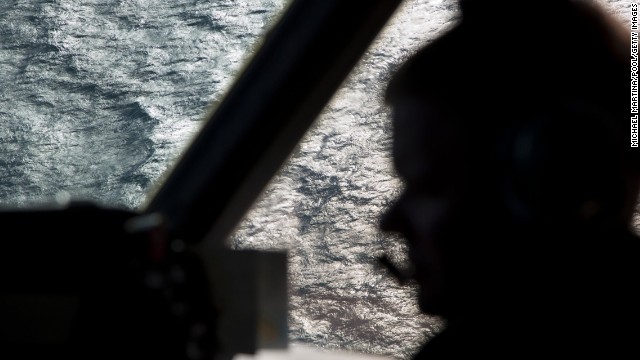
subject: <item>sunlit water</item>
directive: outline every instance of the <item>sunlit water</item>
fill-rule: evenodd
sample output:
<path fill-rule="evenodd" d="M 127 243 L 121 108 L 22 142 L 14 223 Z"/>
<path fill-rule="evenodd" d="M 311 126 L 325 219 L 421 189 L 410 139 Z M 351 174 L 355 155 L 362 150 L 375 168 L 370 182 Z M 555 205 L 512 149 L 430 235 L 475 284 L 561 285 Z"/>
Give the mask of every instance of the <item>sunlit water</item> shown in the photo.
<path fill-rule="evenodd" d="M 4 206 L 21 207 L 52 201 L 57 193 L 68 192 L 75 198 L 90 200 L 116 207 L 135 208 L 143 202 L 147 189 L 168 169 L 198 129 L 210 103 L 219 100 L 269 25 L 286 4 L 284 0 L 218 1 L 178 0 L 106 0 L 45 1 L 13 0 L 0 3 L 0 201 Z M 293 341 L 407 358 L 439 327 L 438 321 L 418 314 L 413 296 L 415 288 L 400 287 L 374 266 L 376 256 L 386 250 L 400 261 L 404 260 L 403 245 L 399 239 L 380 234 L 376 228 L 378 216 L 398 192 L 399 184 L 390 165 L 390 138 L 389 113 L 380 100 L 393 69 L 420 46 L 451 25 L 457 17 L 455 1 L 449 0 L 408 0 L 342 88 L 229 242 L 233 248 L 288 249 L 290 256 L 290 336 Z M 627 22 L 631 1 L 609 1 L 612 11 Z"/>

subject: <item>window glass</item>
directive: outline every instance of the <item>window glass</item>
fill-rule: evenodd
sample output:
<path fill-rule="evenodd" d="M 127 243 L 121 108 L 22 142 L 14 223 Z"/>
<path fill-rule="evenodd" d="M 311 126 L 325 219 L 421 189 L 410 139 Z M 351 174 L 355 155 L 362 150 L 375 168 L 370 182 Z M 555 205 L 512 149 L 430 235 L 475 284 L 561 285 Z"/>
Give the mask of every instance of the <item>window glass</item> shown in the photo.
<path fill-rule="evenodd" d="M 52 200 L 60 193 L 117 207 L 134 208 L 141 204 L 149 187 L 172 164 L 197 130 L 207 108 L 221 98 L 261 36 L 286 5 L 287 0 L 213 1 L 185 0 L 124 0 L 31 1 L 13 0 L 0 3 L 0 104 L 0 204 L 6 207 L 24 207 Z M 382 102 L 383 91 L 396 65 L 456 21 L 456 0 L 407 0 L 380 37 L 360 62 L 293 155 L 237 229 L 230 242 L 234 248 L 287 249 L 290 255 L 290 336 L 292 341 L 389 355 L 407 359 L 427 337 L 440 328 L 440 321 L 419 314 L 413 296 L 416 289 L 399 286 L 375 265 L 376 257 L 386 251 L 400 263 L 405 261 L 402 240 L 377 232 L 377 218 L 397 193 L 400 185 L 391 168 L 389 111 Z M 631 1 L 602 0 L 613 13 L 628 23 Z"/>

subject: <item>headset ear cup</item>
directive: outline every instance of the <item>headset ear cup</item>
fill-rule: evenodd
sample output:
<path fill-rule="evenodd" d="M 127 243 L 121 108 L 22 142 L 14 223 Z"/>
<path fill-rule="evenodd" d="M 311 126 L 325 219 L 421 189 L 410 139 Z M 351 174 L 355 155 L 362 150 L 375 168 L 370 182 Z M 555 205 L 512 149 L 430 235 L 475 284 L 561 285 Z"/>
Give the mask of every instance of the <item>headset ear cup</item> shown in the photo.
<path fill-rule="evenodd" d="M 503 188 L 506 207 L 516 218 L 529 222 L 566 222 L 604 220 L 608 216 L 614 216 L 624 202 L 624 182 L 621 145 L 615 130 L 615 124 L 605 111 L 589 104 L 572 102 L 529 117 L 508 135 L 506 180 Z"/>

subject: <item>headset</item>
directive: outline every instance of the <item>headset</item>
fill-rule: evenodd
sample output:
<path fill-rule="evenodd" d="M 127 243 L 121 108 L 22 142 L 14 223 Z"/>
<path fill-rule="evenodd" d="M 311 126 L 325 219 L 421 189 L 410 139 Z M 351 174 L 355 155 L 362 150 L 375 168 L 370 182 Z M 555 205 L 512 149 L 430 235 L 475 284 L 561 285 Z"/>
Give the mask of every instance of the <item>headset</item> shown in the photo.
<path fill-rule="evenodd" d="M 553 105 L 526 117 L 507 130 L 498 145 L 497 156 L 504 170 L 501 183 L 502 200 L 515 219 L 530 223 L 547 223 L 566 224 L 592 222 L 605 222 L 616 216 L 625 204 L 625 164 L 623 144 L 615 117 L 607 110 L 593 102 L 571 99 Z"/>

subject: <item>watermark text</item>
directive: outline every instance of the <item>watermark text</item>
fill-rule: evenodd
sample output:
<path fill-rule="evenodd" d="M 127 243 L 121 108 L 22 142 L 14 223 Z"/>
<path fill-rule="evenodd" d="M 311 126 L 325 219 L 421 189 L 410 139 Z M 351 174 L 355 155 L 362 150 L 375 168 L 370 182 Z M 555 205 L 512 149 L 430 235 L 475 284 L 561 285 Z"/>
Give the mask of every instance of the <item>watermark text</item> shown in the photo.
<path fill-rule="evenodd" d="M 634 3 L 631 7 L 631 69 L 630 73 L 631 85 L 631 119 L 630 126 L 631 134 L 630 132 L 631 147 L 638 147 L 638 59 L 638 4 Z"/>

